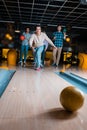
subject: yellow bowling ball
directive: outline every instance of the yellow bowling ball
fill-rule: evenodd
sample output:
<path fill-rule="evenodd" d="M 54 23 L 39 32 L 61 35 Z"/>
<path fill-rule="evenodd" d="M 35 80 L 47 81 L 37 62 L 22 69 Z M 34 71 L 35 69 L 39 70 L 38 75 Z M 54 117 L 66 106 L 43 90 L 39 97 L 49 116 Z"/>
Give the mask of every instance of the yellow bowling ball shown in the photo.
<path fill-rule="evenodd" d="M 66 39 L 66 42 L 70 42 L 70 38 L 68 36 Z"/>
<path fill-rule="evenodd" d="M 65 69 L 63 69 L 59 71 L 61 72 L 59 73 L 64 73 L 65 71 Z"/>
<path fill-rule="evenodd" d="M 7 39 L 12 40 L 12 36 L 11 36 Z"/>
<path fill-rule="evenodd" d="M 84 96 L 83 92 L 76 88 L 72 86 L 71 86 L 64 88 L 60 94 L 60 102 L 63 107 L 67 110 L 72 112 L 76 111 L 81 108 L 84 102 Z"/>
<path fill-rule="evenodd" d="M 5 36 L 7 39 L 10 37 L 10 34 L 7 33 Z"/>

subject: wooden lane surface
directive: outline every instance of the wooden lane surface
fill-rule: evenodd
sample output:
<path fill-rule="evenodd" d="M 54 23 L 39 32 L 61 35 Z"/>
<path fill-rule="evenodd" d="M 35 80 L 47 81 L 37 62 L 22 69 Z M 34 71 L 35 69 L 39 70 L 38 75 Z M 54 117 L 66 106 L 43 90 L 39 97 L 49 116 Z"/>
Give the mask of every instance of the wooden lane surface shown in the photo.
<path fill-rule="evenodd" d="M 45 68 L 45 69 L 38 72 L 32 69 L 26 68 L 17 68 L 17 71 L 10 82 L 6 90 L 3 95 L 0 99 L 0 130 L 65 130 L 63 129 L 70 130 L 87 130 L 87 104 L 86 99 L 87 101 L 87 95 L 85 95 L 85 102 L 82 108 L 77 112 L 72 114 L 65 111 L 61 105 L 59 100 L 59 96 L 61 91 L 64 87 L 71 85 L 70 84 L 61 78 L 57 76 L 54 72 L 59 70 L 57 70 L 53 69 L 49 67 L 50 68 Z"/>

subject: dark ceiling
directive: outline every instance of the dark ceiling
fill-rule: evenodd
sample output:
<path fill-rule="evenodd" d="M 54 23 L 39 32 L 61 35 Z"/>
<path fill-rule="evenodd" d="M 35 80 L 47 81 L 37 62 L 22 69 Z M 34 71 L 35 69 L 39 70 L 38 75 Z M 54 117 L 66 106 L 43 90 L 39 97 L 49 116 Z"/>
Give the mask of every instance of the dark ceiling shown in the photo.
<path fill-rule="evenodd" d="M 82 28 L 87 29 L 87 4 L 81 4 L 80 0 L 0 0 L 0 22 L 10 22 L 14 23 L 15 21 L 20 22 L 23 24 L 28 24 L 32 25 L 39 24 L 43 25 L 54 26 L 60 23 L 64 26 L 69 25 L 70 25 L 74 28 Z"/>

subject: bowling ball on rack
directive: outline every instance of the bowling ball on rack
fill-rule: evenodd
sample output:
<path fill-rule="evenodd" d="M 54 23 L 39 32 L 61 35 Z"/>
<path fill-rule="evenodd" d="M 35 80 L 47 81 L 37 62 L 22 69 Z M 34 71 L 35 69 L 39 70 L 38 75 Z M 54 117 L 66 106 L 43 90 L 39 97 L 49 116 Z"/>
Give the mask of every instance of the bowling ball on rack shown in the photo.
<path fill-rule="evenodd" d="M 66 40 L 66 42 L 70 42 L 71 41 L 69 37 L 67 37 Z"/>

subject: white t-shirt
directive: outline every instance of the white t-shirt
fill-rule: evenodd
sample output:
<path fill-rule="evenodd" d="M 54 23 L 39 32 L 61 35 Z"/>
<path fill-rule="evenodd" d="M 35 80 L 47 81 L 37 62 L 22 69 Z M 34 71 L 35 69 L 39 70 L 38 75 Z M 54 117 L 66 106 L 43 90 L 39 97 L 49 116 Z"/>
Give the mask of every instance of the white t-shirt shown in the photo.
<path fill-rule="evenodd" d="M 55 45 L 53 43 L 46 34 L 41 32 L 41 34 L 39 36 L 35 34 L 32 34 L 30 39 L 29 41 L 30 47 L 32 47 L 34 41 L 34 46 L 37 47 L 45 45 L 44 44 L 44 40 L 46 40 L 50 45 L 55 47 Z"/>

